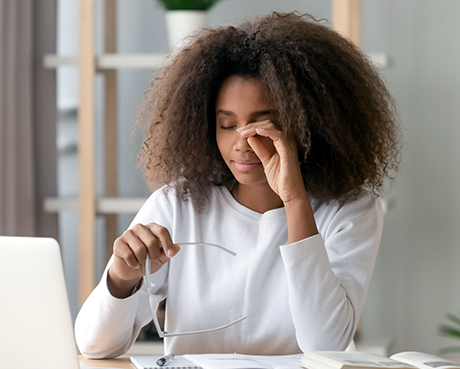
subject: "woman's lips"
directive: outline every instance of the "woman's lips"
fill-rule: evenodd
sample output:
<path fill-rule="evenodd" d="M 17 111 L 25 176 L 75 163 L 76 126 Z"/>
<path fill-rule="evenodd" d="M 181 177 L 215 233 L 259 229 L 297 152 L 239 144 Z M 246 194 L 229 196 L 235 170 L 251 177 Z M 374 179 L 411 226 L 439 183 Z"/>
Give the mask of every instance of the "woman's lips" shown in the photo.
<path fill-rule="evenodd" d="M 235 164 L 236 169 L 242 172 L 248 172 L 257 169 L 262 165 L 260 161 L 234 161 L 234 166 Z"/>

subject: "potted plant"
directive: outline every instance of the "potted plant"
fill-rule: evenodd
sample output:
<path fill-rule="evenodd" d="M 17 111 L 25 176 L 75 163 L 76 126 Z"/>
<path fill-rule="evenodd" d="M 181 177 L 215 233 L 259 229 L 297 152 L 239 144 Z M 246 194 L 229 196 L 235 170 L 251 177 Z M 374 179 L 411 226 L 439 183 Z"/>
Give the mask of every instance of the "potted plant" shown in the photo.
<path fill-rule="evenodd" d="M 446 313 L 446 318 L 454 324 L 449 325 L 443 324 L 439 326 L 439 331 L 440 335 L 448 337 L 455 338 L 460 340 L 460 318 L 450 313 Z M 448 347 L 441 350 L 442 353 L 460 352 L 460 346 L 456 346 L 452 347 Z"/>
<path fill-rule="evenodd" d="M 208 10 L 221 0 L 157 0 L 166 8 L 166 20 L 169 43 L 170 47 L 178 47 L 182 46 L 185 37 L 194 33 L 208 24 Z"/>

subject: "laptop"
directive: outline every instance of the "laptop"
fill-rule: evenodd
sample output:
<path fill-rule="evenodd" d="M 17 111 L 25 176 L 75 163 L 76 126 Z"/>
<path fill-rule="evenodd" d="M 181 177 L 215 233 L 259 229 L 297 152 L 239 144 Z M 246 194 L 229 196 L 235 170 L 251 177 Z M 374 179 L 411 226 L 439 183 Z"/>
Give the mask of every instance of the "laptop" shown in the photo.
<path fill-rule="evenodd" d="M 52 238 L 0 237 L 0 368 L 11 369 L 27 368 L 36 369 L 79 369 L 79 363 L 68 302 L 59 244 Z"/>

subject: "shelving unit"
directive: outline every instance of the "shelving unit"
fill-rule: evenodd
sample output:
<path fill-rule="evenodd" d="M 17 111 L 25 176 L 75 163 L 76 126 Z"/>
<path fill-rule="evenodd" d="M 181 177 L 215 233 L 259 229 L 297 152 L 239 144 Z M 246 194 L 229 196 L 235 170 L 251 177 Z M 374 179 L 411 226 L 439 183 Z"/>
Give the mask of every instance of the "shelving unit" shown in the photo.
<path fill-rule="evenodd" d="M 46 68 L 55 68 L 73 66 L 78 67 L 80 72 L 80 103 L 78 115 L 79 133 L 80 139 L 78 145 L 80 182 L 78 199 L 70 199 L 50 198 L 45 200 L 44 206 L 46 211 L 55 212 L 66 210 L 77 210 L 79 214 L 79 245 L 80 250 L 79 295 L 81 305 L 95 286 L 95 262 L 96 236 L 95 221 L 97 216 L 105 216 L 107 247 L 107 255 L 111 250 L 111 244 L 116 236 L 116 213 L 136 213 L 146 199 L 140 198 L 119 198 L 117 192 L 117 103 L 116 99 L 117 87 L 116 70 L 122 68 L 141 68 L 153 70 L 162 66 L 165 54 L 117 54 L 116 45 L 116 0 L 104 0 L 104 54 L 95 55 L 95 7 L 94 0 L 80 0 L 80 52 L 78 56 L 45 55 L 43 63 Z M 104 172 L 105 196 L 97 199 L 95 189 L 96 176 L 95 165 L 95 80 L 97 74 L 104 75 L 105 93 L 104 105 L 105 153 Z M 360 34 L 361 0 L 333 0 L 333 22 L 337 30 L 360 46 Z M 386 54 L 370 54 L 375 63 L 384 69 L 387 64 Z"/>

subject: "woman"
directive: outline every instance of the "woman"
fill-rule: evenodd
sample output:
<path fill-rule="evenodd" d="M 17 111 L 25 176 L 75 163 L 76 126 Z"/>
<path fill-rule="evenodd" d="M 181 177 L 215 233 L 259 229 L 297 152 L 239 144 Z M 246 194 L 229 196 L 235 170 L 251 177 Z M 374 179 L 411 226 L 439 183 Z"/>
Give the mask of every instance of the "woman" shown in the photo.
<path fill-rule="evenodd" d="M 398 165 L 400 129 L 392 98 L 373 66 L 351 43 L 307 15 L 274 14 L 249 20 L 236 27 L 222 27 L 204 30 L 185 48 L 175 55 L 152 84 L 140 108 L 139 123 L 147 122 L 146 137 L 140 157 L 145 169 L 146 179 L 153 188 L 163 187 L 152 194 L 125 233 L 114 242 L 114 254 L 100 283 L 82 308 L 76 323 L 76 338 L 81 351 L 87 357 L 110 357 L 126 353 L 141 329 L 152 318 L 147 291 L 157 300 L 167 297 L 166 330 L 172 334 L 205 330 L 207 332 L 165 337 L 165 353 L 183 354 L 187 353 L 234 352 L 250 354 L 291 354 L 314 350 L 343 350 L 351 343 L 361 314 L 379 246 L 383 224 L 383 210 L 377 198 L 387 177 L 392 179 Z M 146 256 L 154 285 L 148 290 L 144 282 Z M 199 243 L 214 244 L 237 253 L 232 256 L 216 247 L 206 247 Z M 228 323 L 229 327 L 209 332 Z"/>

